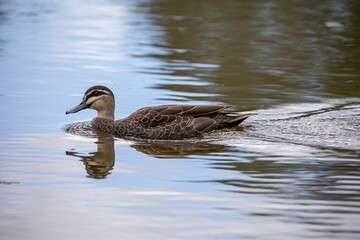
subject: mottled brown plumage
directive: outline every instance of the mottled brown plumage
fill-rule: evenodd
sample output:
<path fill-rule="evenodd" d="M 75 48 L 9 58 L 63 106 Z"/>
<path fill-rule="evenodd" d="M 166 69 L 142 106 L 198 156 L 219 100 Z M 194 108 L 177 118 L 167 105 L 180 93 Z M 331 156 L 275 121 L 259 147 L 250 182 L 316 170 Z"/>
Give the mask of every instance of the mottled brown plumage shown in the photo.
<path fill-rule="evenodd" d="M 87 108 L 91 108 L 97 111 L 98 115 L 90 123 L 95 130 L 107 133 L 116 137 L 125 138 L 156 139 L 154 140 L 179 140 L 188 138 L 201 137 L 204 133 L 224 128 L 233 127 L 239 124 L 253 114 L 235 115 L 231 115 L 222 111 L 228 106 L 220 105 L 166 105 L 147 107 L 140 109 L 124 119 L 114 120 L 114 113 L 115 103 L 114 96 L 110 89 L 103 86 L 95 86 L 90 88 L 86 91 L 82 103 L 66 112 L 67 114 L 76 112 Z"/>

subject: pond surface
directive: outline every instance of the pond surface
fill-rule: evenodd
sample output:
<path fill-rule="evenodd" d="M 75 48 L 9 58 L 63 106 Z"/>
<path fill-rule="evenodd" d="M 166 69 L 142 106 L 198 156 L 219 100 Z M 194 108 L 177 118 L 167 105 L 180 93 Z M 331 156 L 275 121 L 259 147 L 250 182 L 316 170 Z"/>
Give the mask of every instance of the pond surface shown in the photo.
<path fill-rule="evenodd" d="M 2 239 L 192 239 L 360 239 L 360 4 L 356 1 L 337 1 L 325 0 L 314 2 L 295 1 L 174 1 L 52 0 L 0 0 L 0 234 Z M 133 142 L 106 136 L 86 137 L 66 133 L 66 125 L 89 120 L 96 114 L 90 110 L 67 116 L 64 111 L 80 102 L 83 93 L 88 87 L 99 84 L 109 86 L 117 97 L 116 117 L 124 117 L 141 107 L 171 103 L 220 104 L 232 105 L 235 111 L 257 113 L 235 129 L 209 134 L 202 141 L 163 142 Z"/>

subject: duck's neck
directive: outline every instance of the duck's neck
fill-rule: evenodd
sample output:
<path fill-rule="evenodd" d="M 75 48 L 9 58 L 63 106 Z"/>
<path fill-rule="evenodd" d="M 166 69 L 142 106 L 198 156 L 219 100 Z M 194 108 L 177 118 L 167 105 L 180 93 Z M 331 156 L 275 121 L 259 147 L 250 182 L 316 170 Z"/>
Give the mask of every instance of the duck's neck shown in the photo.
<path fill-rule="evenodd" d="M 106 101 L 104 101 L 104 104 L 98 105 L 96 111 L 97 109 L 97 116 L 98 118 L 102 118 L 107 119 L 114 120 L 115 104 L 115 102 L 110 100 L 106 99 Z"/>
<path fill-rule="evenodd" d="M 97 113 L 97 118 L 100 118 L 112 120 L 114 121 L 114 111 L 113 109 L 109 111 L 109 109 L 104 110 L 106 109 L 99 111 Z"/>

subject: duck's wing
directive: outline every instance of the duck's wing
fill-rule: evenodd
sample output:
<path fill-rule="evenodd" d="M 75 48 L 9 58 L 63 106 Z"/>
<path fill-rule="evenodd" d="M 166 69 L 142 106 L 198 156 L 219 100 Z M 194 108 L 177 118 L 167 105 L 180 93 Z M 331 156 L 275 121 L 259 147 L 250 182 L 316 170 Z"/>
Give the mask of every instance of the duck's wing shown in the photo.
<path fill-rule="evenodd" d="M 212 114 L 220 112 L 228 106 L 222 105 L 160 105 L 162 106 L 146 107 L 141 109 L 135 112 L 126 119 L 131 122 L 136 122 L 140 124 L 145 128 L 154 127 L 161 125 L 167 125 L 173 123 L 179 124 L 184 127 L 192 125 L 197 128 L 204 129 L 213 124 L 213 120 L 205 117 Z"/>
<path fill-rule="evenodd" d="M 228 106 L 222 105 L 160 105 L 162 106 L 147 107 L 140 110 L 151 110 L 163 115 L 187 116 L 195 116 L 193 117 L 206 116 L 215 113 L 220 112 Z"/>

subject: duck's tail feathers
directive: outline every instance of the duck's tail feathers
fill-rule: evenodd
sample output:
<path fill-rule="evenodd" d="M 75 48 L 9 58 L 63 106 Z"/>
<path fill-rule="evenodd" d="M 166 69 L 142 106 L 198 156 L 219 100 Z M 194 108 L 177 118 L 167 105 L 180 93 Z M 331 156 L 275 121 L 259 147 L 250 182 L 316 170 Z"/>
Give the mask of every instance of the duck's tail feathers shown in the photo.
<path fill-rule="evenodd" d="M 251 116 L 256 115 L 256 113 L 248 113 L 250 114 L 245 114 L 239 115 L 235 117 L 229 122 L 228 127 L 233 127 L 238 125 L 244 121 L 246 119 Z"/>

